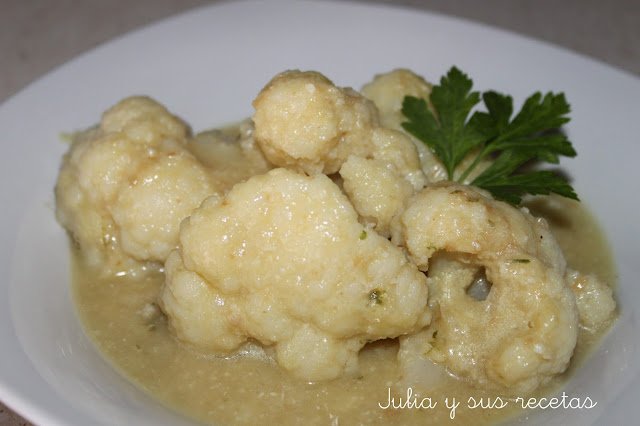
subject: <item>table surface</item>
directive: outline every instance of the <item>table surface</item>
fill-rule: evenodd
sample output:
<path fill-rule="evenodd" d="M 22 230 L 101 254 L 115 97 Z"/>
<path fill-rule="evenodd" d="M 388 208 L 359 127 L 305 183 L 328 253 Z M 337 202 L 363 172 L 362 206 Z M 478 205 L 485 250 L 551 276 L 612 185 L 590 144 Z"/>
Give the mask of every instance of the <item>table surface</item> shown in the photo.
<path fill-rule="evenodd" d="M 2 69 L 0 76 L 0 103 L 18 92 L 32 81 L 79 54 L 101 43 L 131 30 L 194 7 L 219 2 L 214 0 L 111 0 L 107 2 L 75 0 L 42 1 L 34 0 L 0 0 L 0 62 Z M 434 11 L 485 23 L 556 44 L 587 55 L 633 74 L 640 75 L 640 0 L 518 0 L 398 0 L 362 0 L 362 2 L 395 4 L 422 10 Z M 28 425 L 30 424 L 0 402 L 0 426 Z"/>

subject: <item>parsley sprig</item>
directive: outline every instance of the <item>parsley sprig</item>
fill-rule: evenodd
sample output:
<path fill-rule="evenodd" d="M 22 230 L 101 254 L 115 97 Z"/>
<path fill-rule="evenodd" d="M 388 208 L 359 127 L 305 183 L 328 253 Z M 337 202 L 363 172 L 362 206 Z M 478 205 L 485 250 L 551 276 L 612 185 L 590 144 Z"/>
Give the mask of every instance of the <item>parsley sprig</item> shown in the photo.
<path fill-rule="evenodd" d="M 492 164 L 470 182 L 471 184 L 488 190 L 497 198 L 518 205 L 525 194 L 545 194 L 554 193 L 577 200 L 577 195 L 565 178 L 548 170 L 523 171 L 522 166 L 532 161 L 537 161 L 558 164 L 560 156 L 574 157 L 576 153 L 571 143 L 560 130 L 561 126 L 569 121 L 570 107 L 562 93 L 556 94 L 550 92 L 544 95 L 538 92 L 527 98 L 521 109 L 513 118 L 513 101 L 511 97 L 494 91 L 480 93 L 472 90 L 472 80 L 456 67 L 452 67 L 432 90 L 430 101 L 435 113 L 431 111 L 426 100 L 410 96 L 404 98 L 402 111 L 408 121 L 402 124 L 404 129 L 429 146 L 444 165 L 450 180 L 464 182 L 481 161 L 487 158 L 493 159 Z M 469 154 L 476 156 L 456 177 L 456 169 Z M 487 111 L 475 111 L 469 119 L 472 110 L 482 99 Z"/>

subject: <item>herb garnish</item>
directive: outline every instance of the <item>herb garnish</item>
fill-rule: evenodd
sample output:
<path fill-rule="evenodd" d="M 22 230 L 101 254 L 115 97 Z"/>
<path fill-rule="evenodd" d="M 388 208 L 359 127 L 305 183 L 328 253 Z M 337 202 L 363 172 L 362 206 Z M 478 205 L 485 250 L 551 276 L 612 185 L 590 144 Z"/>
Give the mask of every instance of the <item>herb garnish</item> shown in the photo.
<path fill-rule="evenodd" d="M 457 68 L 453 67 L 441 79 L 440 84 L 433 87 L 430 100 L 436 114 L 430 110 L 426 100 L 410 96 L 404 98 L 402 112 L 408 120 L 402 124 L 405 130 L 429 146 L 444 165 L 449 179 L 462 183 L 484 158 L 493 158 L 493 163 L 470 182 L 471 184 L 487 190 L 496 198 L 518 205 L 525 194 L 545 194 L 554 193 L 577 200 L 577 195 L 565 178 L 548 170 L 522 171 L 521 166 L 533 160 L 557 164 L 560 156 L 574 157 L 576 153 L 571 143 L 560 130 L 561 126 L 569 121 L 568 115 L 570 108 L 563 93 L 543 95 L 537 92 L 526 99 L 521 109 L 512 119 L 513 101 L 511 97 L 494 91 L 480 93 L 472 90 L 472 80 Z M 456 168 L 472 151 L 476 156 L 468 167 L 455 176 Z M 469 117 L 471 111 L 482 99 L 487 111 L 476 111 Z"/>
<path fill-rule="evenodd" d="M 380 305 L 384 304 L 383 303 L 384 296 L 386 292 L 383 290 L 377 288 L 369 292 L 368 296 L 369 306 Z"/>

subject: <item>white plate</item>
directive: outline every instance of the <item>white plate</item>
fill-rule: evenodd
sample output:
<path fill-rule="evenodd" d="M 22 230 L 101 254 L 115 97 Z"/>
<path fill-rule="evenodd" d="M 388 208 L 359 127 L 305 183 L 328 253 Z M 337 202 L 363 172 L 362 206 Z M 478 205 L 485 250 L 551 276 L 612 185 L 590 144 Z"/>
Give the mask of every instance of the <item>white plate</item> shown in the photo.
<path fill-rule="evenodd" d="M 128 35 L 89 52 L 42 78 L 0 107 L 0 135 L 4 148 L 0 161 L 2 192 L 0 270 L 4 278 L 0 285 L 0 399 L 31 420 L 41 424 L 176 424 L 182 421 L 128 384 L 101 359 L 81 332 L 70 301 L 66 236 L 54 220 L 52 190 L 60 158 L 66 148 L 57 137 L 62 132 L 86 127 L 96 121 L 103 110 L 122 97 L 137 93 L 150 94 L 191 123 L 196 130 L 236 120 L 251 113 L 250 101 L 271 76 L 286 68 L 317 69 L 341 85 L 359 86 L 376 74 L 402 65 L 435 80 L 454 64 L 468 72 L 481 89 L 493 88 L 514 94 L 517 102 L 536 89 L 564 91 L 573 107 L 573 120 L 567 128 L 580 156 L 563 164 L 575 180 L 575 188 L 601 220 L 614 248 L 620 275 L 619 298 L 622 316 L 600 349 L 567 385 L 567 394 L 591 398 L 599 404 L 592 410 L 553 410 L 531 413 L 529 421 L 554 424 L 623 423 L 636 414 L 640 391 L 640 339 L 637 322 L 640 288 L 636 281 L 639 231 L 637 187 L 640 125 L 640 80 L 578 55 L 508 33 L 443 16 L 357 4 L 279 1 L 225 3 L 183 14 Z"/>

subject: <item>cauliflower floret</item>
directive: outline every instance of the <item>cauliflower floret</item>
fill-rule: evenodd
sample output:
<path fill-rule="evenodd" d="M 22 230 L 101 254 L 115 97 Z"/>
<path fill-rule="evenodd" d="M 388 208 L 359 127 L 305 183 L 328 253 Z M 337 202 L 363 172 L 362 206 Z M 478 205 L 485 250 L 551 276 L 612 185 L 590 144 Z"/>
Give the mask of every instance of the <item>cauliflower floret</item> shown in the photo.
<path fill-rule="evenodd" d="M 130 255 L 138 259 L 163 261 L 177 245 L 180 220 L 184 218 L 208 196 L 215 192 L 211 179 L 206 171 L 193 156 L 182 149 L 175 152 L 163 152 L 157 156 L 144 167 L 140 167 L 133 181 L 123 186 L 113 204 L 108 207 L 115 223 L 120 228 L 120 243 L 123 250 Z"/>
<path fill-rule="evenodd" d="M 303 171 L 310 174 L 323 173 L 330 174 L 339 170 L 347 194 L 365 223 L 371 223 L 379 233 L 387 236 L 391 218 L 400 211 L 406 199 L 425 185 L 425 178 L 416 148 L 406 135 L 395 130 L 380 127 L 376 109 L 369 101 L 350 89 L 340 89 L 322 75 L 314 72 L 289 71 L 276 76 L 261 92 L 253 103 L 256 109 L 254 117 L 256 139 L 270 161 L 278 165 Z M 380 178 L 384 181 L 380 186 L 376 180 Z"/>
<path fill-rule="evenodd" d="M 572 270 L 567 270 L 566 278 L 576 298 L 580 321 L 580 325 L 591 331 L 596 331 L 604 329 L 609 324 L 615 315 L 616 305 L 611 287 L 591 274 L 585 274 Z"/>
<path fill-rule="evenodd" d="M 383 128 L 377 128 L 372 131 L 371 140 L 373 147 L 370 158 L 350 156 L 340 169 L 340 175 L 343 181 L 343 189 L 350 199 L 363 222 L 372 225 L 378 233 L 386 237 L 390 236 L 390 227 L 392 219 L 401 212 L 409 198 L 424 186 L 425 181 L 415 149 L 403 134 L 394 130 Z"/>
<path fill-rule="evenodd" d="M 383 126 L 390 128 L 402 130 L 401 122 L 407 121 L 402 113 L 402 104 L 405 96 L 411 96 L 429 100 L 432 88 L 432 86 L 420 76 L 407 69 L 396 69 L 387 73 L 376 75 L 372 81 L 363 86 L 361 93 L 367 98 L 374 102 L 380 114 L 380 120 Z"/>
<path fill-rule="evenodd" d="M 398 176 L 393 169 L 389 168 L 387 163 L 379 160 L 350 156 L 339 171 L 343 181 L 343 188 L 361 217 L 361 221 L 374 228 L 381 235 L 388 237 L 390 233 L 389 227 L 394 216 L 403 209 L 406 200 L 414 194 L 410 183 Z"/>
<path fill-rule="evenodd" d="M 215 353 L 229 353 L 250 338 L 274 348 L 277 361 L 282 367 L 307 380 L 330 379 L 357 368 L 357 353 L 367 341 L 396 336 L 416 331 L 429 322 L 430 315 L 426 305 L 427 291 L 425 278 L 400 250 L 374 231 L 363 228 L 348 200 L 336 185 L 324 175 L 308 177 L 286 169 L 276 169 L 237 185 L 222 199 L 215 197 L 207 200 L 182 223 L 179 248 L 166 263 L 167 279 L 161 294 L 161 306 L 168 316 L 170 327 L 180 339 L 198 348 Z"/>
<path fill-rule="evenodd" d="M 218 351 L 230 351 L 241 345 L 247 339 L 241 334 L 235 333 L 234 320 L 238 315 L 233 305 L 226 303 L 224 299 L 219 296 L 200 275 L 185 268 L 179 251 L 173 251 L 169 256 L 165 264 L 166 281 L 167 285 L 163 289 L 161 300 L 161 307 L 169 317 L 171 326 L 182 340 L 192 343 L 198 343 L 202 349 L 214 349 Z"/>
<path fill-rule="evenodd" d="M 413 262 L 422 270 L 427 270 L 431 256 L 438 250 L 454 251 L 476 255 L 507 256 L 520 252 L 526 258 L 533 256 L 538 257 L 550 267 L 564 274 L 566 263 L 561 249 L 544 219 L 535 218 L 525 209 L 518 209 L 508 204 L 494 199 L 489 192 L 476 187 L 445 182 L 427 186 L 409 201 L 409 206 L 398 220 L 393 223 L 392 232 L 394 241 L 399 245 L 405 246 Z"/>
<path fill-rule="evenodd" d="M 371 128 L 378 126 L 378 117 L 374 105 L 350 89 L 340 89 L 320 73 L 313 72 L 288 71 L 275 76 L 259 94 L 253 103 L 255 110 L 253 118 L 255 125 L 255 138 L 268 160 L 277 166 L 293 168 L 311 174 L 323 173 L 327 174 L 336 173 L 349 155 L 365 156 L 370 151 L 368 134 Z"/>
<path fill-rule="evenodd" d="M 182 142 L 188 135 L 190 131 L 187 125 L 177 117 L 169 113 L 165 107 L 152 99 L 142 96 L 133 96 L 124 99 L 104 113 L 100 125 L 101 130 L 106 134 L 120 133 L 128 139 L 137 142 L 154 145 L 169 139 Z"/>
<path fill-rule="evenodd" d="M 96 265 L 103 264 L 110 273 L 135 270 L 144 262 L 163 262 L 177 243 L 179 224 L 203 199 L 217 191 L 216 185 L 205 169 L 184 147 L 189 133 L 187 126 L 156 102 L 146 97 L 133 97 L 123 100 L 105 113 L 99 127 L 91 129 L 77 137 L 63 160 L 56 187 L 57 218 L 83 250 L 90 264 Z"/>
<path fill-rule="evenodd" d="M 422 271 L 428 271 L 429 304 L 434 314 L 433 322 L 425 332 L 401 338 L 401 353 L 417 348 L 432 361 L 444 365 L 450 372 L 479 386 L 528 393 L 567 368 L 576 343 L 578 328 L 578 315 L 575 299 L 565 279 L 565 263 L 560 247 L 550 233 L 544 221 L 537 220 L 524 211 L 493 199 L 484 191 L 472 187 L 448 183 L 429 186 L 413 197 L 393 228 L 393 240 L 407 248 L 410 257 Z M 467 292 L 477 278 L 483 274 L 492 285 L 485 299 L 477 300 Z"/>

